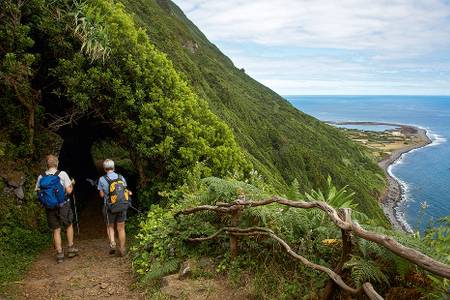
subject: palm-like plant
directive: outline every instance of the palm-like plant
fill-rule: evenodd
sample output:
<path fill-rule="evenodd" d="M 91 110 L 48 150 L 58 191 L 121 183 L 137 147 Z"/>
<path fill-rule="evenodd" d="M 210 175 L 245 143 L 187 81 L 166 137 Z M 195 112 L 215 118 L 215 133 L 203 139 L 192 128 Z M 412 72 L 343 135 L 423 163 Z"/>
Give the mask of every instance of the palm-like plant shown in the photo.
<path fill-rule="evenodd" d="M 329 175 L 327 178 L 327 184 L 324 193 L 320 190 L 316 190 L 312 189 L 311 192 L 305 194 L 306 199 L 310 201 L 323 201 L 327 203 L 336 209 L 343 208 L 352 208 L 352 217 L 361 222 L 369 221 L 367 215 L 359 211 L 357 203 L 354 202 L 354 192 L 349 192 L 347 189 L 348 186 L 345 186 L 339 189 L 333 185 L 332 180 Z M 318 214 L 315 214 L 318 221 L 321 225 L 325 217 L 326 216 L 322 213 Z"/>
<path fill-rule="evenodd" d="M 80 2 L 74 1 L 75 8 L 74 17 L 74 22 L 75 26 L 74 30 L 74 34 L 80 41 L 82 45 L 80 50 L 88 56 L 92 62 L 101 58 L 103 62 L 109 57 L 112 49 L 108 46 L 109 42 L 109 37 L 108 33 L 98 20 L 94 20 L 90 17 L 89 8 L 85 2 Z M 96 18 L 102 18 L 98 14 L 92 13 Z"/>

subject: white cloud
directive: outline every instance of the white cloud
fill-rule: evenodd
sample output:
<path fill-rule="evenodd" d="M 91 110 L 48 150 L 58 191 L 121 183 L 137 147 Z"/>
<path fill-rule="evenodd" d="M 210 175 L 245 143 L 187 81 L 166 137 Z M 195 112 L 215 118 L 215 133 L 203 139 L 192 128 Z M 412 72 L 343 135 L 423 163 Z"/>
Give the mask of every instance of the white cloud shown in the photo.
<path fill-rule="evenodd" d="M 356 60 L 352 61 L 344 58 L 323 56 L 293 57 L 280 57 L 274 58 L 270 57 L 237 55 L 235 61 L 236 66 L 245 66 L 246 71 L 251 76 L 283 95 L 304 94 L 448 94 L 450 85 L 450 63 L 429 63 L 425 64 L 415 63 L 381 62 L 374 64 Z"/>
<path fill-rule="evenodd" d="M 206 32 L 207 36 L 213 40 L 231 41 L 242 40 L 268 45 L 285 45 L 317 48 L 318 47 L 349 49 L 372 49 L 399 52 L 418 53 L 449 45 L 450 26 L 449 21 L 450 7 L 448 3 L 435 0 L 421 0 L 417 1 L 403 0 L 385 1 L 363 0 L 319 0 L 315 1 L 309 0 L 296 1 L 292 0 L 264 0 L 252 1 L 232 0 L 222 1 L 178 0 L 177 2 L 187 13 L 190 18 Z"/>
<path fill-rule="evenodd" d="M 338 77 L 342 78 L 343 74 L 346 77 L 356 77 L 361 78 L 366 70 L 363 66 L 359 64 L 337 59 L 338 58 L 322 57 L 320 56 L 316 57 L 280 58 L 255 57 L 247 56 L 238 56 L 234 63 L 238 66 L 244 66 L 250 70 L 251 70 L 251 75 L 261 78 L 271 77 L 296 78 L 307 78 L 311 79 L 319 77 L 322 77 L 324 72 L 327 72 L 329 77 Z M 370 76 L 370 74 L 365 75 Z"/>
<path fill-rule="evenodd" d="M 231 57 L 237 66 L 245 68 L 247 73 L 281 94 L 346 93 L 378 94 L 387 93 L 450 94 L 450 3 L 445 0 L 261 0 L 250 1 L 246 0 L 174 0 L 193 22 L 214 42 L 223 46 L 222 50 Z M 276 53 L 284 49 L 290 49 L 285 53 Z"/>

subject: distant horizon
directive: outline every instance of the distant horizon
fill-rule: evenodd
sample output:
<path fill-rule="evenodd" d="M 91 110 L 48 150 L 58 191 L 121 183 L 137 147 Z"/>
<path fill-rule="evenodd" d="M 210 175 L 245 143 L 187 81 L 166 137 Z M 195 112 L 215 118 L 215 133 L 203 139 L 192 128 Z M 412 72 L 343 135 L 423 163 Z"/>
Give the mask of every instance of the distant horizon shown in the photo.
<path fill-rule="evenodd" d="M 282 97 L 303 96 L 340 96 L 344 97 L 353 96 L 359 97 L 360 96 L 381 96 L 400 97 L 450 97 L 450 94 L 446 95 L 436 95 L 416 94 L 292 94 L 284 95 L 278 94 Z"/>

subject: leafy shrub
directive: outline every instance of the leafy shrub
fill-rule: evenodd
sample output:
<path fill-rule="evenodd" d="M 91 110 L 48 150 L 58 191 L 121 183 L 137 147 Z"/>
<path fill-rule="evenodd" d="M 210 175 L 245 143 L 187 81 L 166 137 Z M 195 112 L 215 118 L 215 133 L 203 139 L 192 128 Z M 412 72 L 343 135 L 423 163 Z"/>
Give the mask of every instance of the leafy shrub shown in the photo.
<path fill-rule="evenodd" d="M 433 250 L 434 255 L 444 263 L 450 264 L 450 215 L 437 221 L 436 224 L 432 224 L 426 231 L 422 241 Z M 431 299 L 444 299 L 450 297 L 450 280 L 429 274 L 428 278 L 431 282 L 431 290 L 425 290 L 424 293 Z"/>
<path fill-rule="evenodd" d="M 44 234 L 28 229 L 17 227 L 13 228 L 4 226 L 0 232 L 0 282 L 6 283 L 20 279 L 24 274 L 38 253 L 43 249 L 49 245 L 50 240 L 48 234 Z M 0 291 L 4 286 L 0 286 Z"/>
<path fill-rule="evenodd" d="M 60 97 L 73 104 L 81 111 L 93 110 L 96 106 L 110 122 L 118 135 L 123 136 L 122 146 L 127 148 L 136 167 L 140 169 L 141 180 L 146 183 L 151 177 L 152 185 L 145 186 L 151 193 L 144 196 L 155 196 L 156 191 L 170 190 L 181 184 L 189 172 L 200 166 L 203 176 L 215 175 L 222 176 L 236 172 L 243 174 L 249 170 L 250 165 L 235 140 L 230 128 L 211 112 L 206 102 L 197 96 L 175 70 L 169 60 L 151 44 L 144 30 L 136 26 L 134 21 L 121 4 L 103 0 L 95 0 L 73 9 L 80 10 L 84 18 L 103 32 L 101 42 L 103 49 L 110 49 L 110 53 L 104 63 L 75 53 L 67 57 L 61 57 L 58 64 L 51 70 L 52 78 L 58 82 L 57 93 Z M 77 49 L 78 45 L 74 43 L 72 48 Z M 88 38 L 95 38 L 98 34 L 94 34 Z"/>
<path fill-rule="evenodd" d="M 182 194 L 175 192 L 170 196 L 166 207 L 154 206 L 142 222 L 137 244 L 133 248 L 133 265 L 143 281 L 155 279 L 177 270 L 180 263 L 189 257 L 198 257 L 207 256 L 214 257 L 217 265 L 216 272 L 226 274 L 233 285 L 251 284 L 254 297 L 264 299 L 298 299 L 298 295 L 304 295 L 305 299 L 318 298 L 321 290 L 329 279 L 325 274 L 311 269 L 292 259 L 277 242 L 265 236 L 243 237 L 239 239 L 239 255 L 235 260 L 231 260 L 228 235 L 220 235 L 215 239 L 198 243 L 188 243 L 185 238 L 211 235 L 219 229 L 230 224 L 230 216 L 208 212 L 197 213 L 192 215 L 175 217 L 177 212 L 188 207 L 218 202 L 230 202 L 239 197 L 255 200 L 265 198 L 268 194 L 264 190 L 264 184 L 258 183 L 260 187 L 234 179 L 206 178 L 198 181 L 194 189 L 184 186 Z M 311 261 L 333 269 L 340 259 L 342 250 L 341 231 L 318 209 L 297 209 L 273 204 L 250 208 L 243 211 L 240 217 L 239 227 L 261 226 L 270 228 L 290 245 L 292 249 Z M 354 245 L 351 259 L 344 265 L 344 272 L 348 273 L 345 280 L 351 284 L 357 286 L 367 281 L 371 282 L 380 293 L 386 293 L 390 286 L 417 286 L 416 278 L 424 278 L 423 289 L 430 291 L 432 280 L 442 287 L 446 284 L 434 277 L 426 280 L 426 273 L 378 244 L 354 237 Z M 328 180 L 328 188 L 323 191 L 314 190 L 303 196 L 295 191 L 295 183 L 290 191 L 291 195 L 310 200 L 322 200 L 332 204 L 336 207 L 352 207 L 355 213 L 358 209 L 352 198 L 353 194 L 344 188 L 336 188 L 332 182 Z M 432 254 L 432 249 L 420 239 L 370 224 L 364 224 L 364 221 L 371 222 L 360 212 L 363 217 L 359 221 L 362 226 L 370 230 L 392 236 L 403 244 L 417 249 L 429 255 L 443 259 L 439 254 Z M 445 250 L 448 245 L 436 239 L 443 231 L 434 231 L 434 238 L 429 237 L 430 244 L 437 243 Z M 443 289 L 433 287 L 433 291 L 440 295 Z"/>
<path fill-rule="evenodd" d="M 184 179 L 195 169 L 199 169 L 203 176 L 225 176 L 236 173 L 243 177 L 251 168 L 251 164 L 237 143 L 230 128 L 211 111 L 206 101 L 193 92 L 186 81 L 180 76 L 166 56 L 154 47 L 144 30 L 137 25 L 121 3 L 103 0 L 87 1 L 65 1 L 61 0 L 50 2 L 33 0 L 21 3 L 2 6 L 2 15 L 9 16 L 0 19 L 0 36 L 2 43 L 0 50 L 0 74 L 1 100 L 0 111 L 5 117 L 0 120 L 0 137 L 5 137 L 11 150 L 31 162 L 38 159 L 36 135 L 52 124 L 54 131 L 59 127 L 53 123 L 76 122 L 84 117 L 108 124 L 120 146 L 129 152 L 128 157 L 139 172 L 143 199 L 159 197 L 157 192 L 172 189 L 184 183 Z"/>
<path fill-rule="evenodd" d="M 206 178 L 201 180 L 199 186 L 189 191 L 189 187 L 184 187 L 184 194 L 175 199 L 171 199 L 166 207 L 153 206 L 146 217 L 141 223 L 141 229 L 137 237 L 137 243 L 132 247 L 133 257 L 133 265 L 137 273 L 141 275 L 142 280 L 154 279 L 175 270 L 178 263 L 190 256 L 198 257 L 202 255 L 221 256 L 222 260 L 217 270 L 221 272 L 253 272 L 256 265 L 278 265 L 280 271 L 290 275 L 280 275 L 277 285 L 284 286 L 286 299 L 290 299 L 300 289 L 304 291 L 304 286 L 295 284 L 288 284 L 284 280 L 302 277 L 300 270 L 310 274 L 306 281 L 322 283 L 325 277 L 320 275 L 321 280 L 317 282 L 317 274 L 292 262 L 288 256 L 277 243 L 269 238 L 259 237 L 242 238 L 239 243 L 241 251 L 238 267 L 235 262 L 229 260 L 229 250 L 228 237 L 222 236 L 210 241 L 192 244 L 185 241 L 188 237 L 210 235 L 220 228 L 230 223 L 230 217 L 207 212 L 186 216 L 174 217 L 177 212 L 185 208 L 203 204 L 212 204 L 218 201 L 223 202 L 230 202 L 241 196 L 247 199 L 258 200 L 264 198 L 267 194 L 262 183 L 255 179 L 256 184 L 262 186 L 258 188 L 248 182 L 243 182 L 233 179 Z M 328 246 L 321 241 L 327 238 L 339 238 L 340 231 L 335 228 L 331 222 L 323 222 L 322 226 L 317 226 L 316 219 L 310 217 L 314 210 L 304 210 L 270 205 L 243 210 L 240 220 L 240 227 L 259 226 L 265 226 L 272 229 L 283 238 L 298 252 L 315 262 L 328 263 L 317 257 L 339 257 L 337 248 Z M 260 292 L 260 296 L 265 294 L 275 296 L 267 285 L 265 290 Z M 258 273 L 268 275 L 262 268 Z M 345 196 L 347 192 L 341 191 L 341 195 Z M 257 287 L 259 278 L 254 280 Z M 270 278 L 274 279 L 275 273 Z"/>
<path fill-rule="evenodd" d="M 34 197 L 34 193 L 26 193 L 25 198 L 19 206 L 16 197 L 10 194 L 4 193 L 2 187 L 3 183 L 0 178 L 0 282 L 6 284 L 12 281 L 18 280 L 22 277 L 37 254 L 50 243 L 50 236 L 46 230 L 46 222 L 43 213 L 43 209 L 39 206 L 38 202 Z M 0 284 L 0 292 L 5 286 Z"/>

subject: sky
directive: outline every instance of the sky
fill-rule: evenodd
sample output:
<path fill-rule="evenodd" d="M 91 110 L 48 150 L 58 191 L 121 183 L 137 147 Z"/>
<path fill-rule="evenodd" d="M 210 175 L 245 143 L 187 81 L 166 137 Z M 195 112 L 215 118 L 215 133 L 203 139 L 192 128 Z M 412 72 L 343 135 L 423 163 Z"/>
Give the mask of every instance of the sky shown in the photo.
<path fill-rule="evenodd" d="M 332 94 L 351 95 L 450 95 L 450 0 L 244 0 L 173 0 L 207 37 L 240 68 L 244 68 L 247 74 L 282 95 L 328 95 Z"/>

